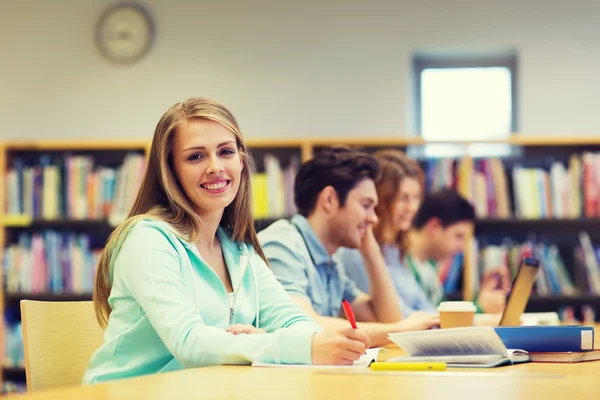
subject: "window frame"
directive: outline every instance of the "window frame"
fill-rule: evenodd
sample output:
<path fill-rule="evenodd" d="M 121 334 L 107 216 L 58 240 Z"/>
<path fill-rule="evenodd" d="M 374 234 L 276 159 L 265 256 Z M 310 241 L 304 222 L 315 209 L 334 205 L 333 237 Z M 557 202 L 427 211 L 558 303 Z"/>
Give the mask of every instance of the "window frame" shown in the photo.
<path fill-rule="evenodd" d="M 422 98 L 421 88 L 422 80 L 422 73 L 425 69 L 434 68 L 438 69 L 451 68 L 505 67 L 509 69 L 511 76 L 511 120 L 509 137 L 518 130 L 518 81 L 517 62 L 516 55 L 512 54 L 498 56 L 479 56 L 475 57 L 457 56 L 436 56 L 414 55 L 413 60 L 414 94 L 416 119 L 415 123 L 417 135 L 423 138 L 422 125 L 422 106 L 421 102 Z M 447 143 L 457 142 L 457 144 L 463 140 L 453 140 L 449 138 Z"/>

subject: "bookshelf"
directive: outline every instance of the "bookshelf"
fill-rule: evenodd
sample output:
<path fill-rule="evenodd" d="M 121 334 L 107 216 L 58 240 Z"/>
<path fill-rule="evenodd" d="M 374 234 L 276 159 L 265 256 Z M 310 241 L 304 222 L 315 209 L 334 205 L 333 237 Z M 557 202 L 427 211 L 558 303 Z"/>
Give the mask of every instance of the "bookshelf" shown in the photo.
<path fill-rule="evenodd" d="M 78 141 L 47 141 L 2 143 L 0 147 L 1 204 L 0 213 L 0 245 L 3 267 L 0 303 L 2 312 L 3 352 L 0 376 L 3 391 L 21 391 L 25 378 L 22 355 L 22 339 L 20 333 L 20 300 L 25 299 L 53 301 L 91 300 L 95 266 L 100 250 L 117 223 L 125 217 L 135 197 L 145 169 L 146 158 L 150 144 L 146 141 L 130 141 L 110 142 L 82 140 Z"/>
<path fill-rule="evenodd" d="M 578 236 L 581 231 L 587 232 L 592 243 L 600 245 L 600 200 L 596 200 L 595 215 L 586 215 L 583 202 L 580 212 L 561 216 L 523 216 L 516 212 L 515 201 L 515 187 L 512 174 L 515 167 L 532 168 L 549 171 L 553 162 L 561 162 L 568 168 L 571 156 L 588 152 L 600 152 L 600 138 L 588 137 L 565 137 L 551 138 L 515 135 L 510 140 L 464 142 L 457 144 L 464 149 L 473 144 L 510 145 L 512 153 L 499 159 L 494 171 L 504 174 L 507 215 L 501 215 L 497 212 L 480 212 L 469 242 L 469 251 L 465 252 L 458 287 L 449 293 L 452 299 L 473 299 L 477 290 L 477 281 L 485 266 L 482 260 L 487 257 L 482 250 L 488 246 L 502 246 L 507 238 L 518 244 L 533 237 L 548 245 L 555 244 L 562 259 L 566 270 L 579 292 L 573 295 L 535 293 L 529 302 L 528 311 L 550 311 L 568 305 L 578 308 L 586 304 L 600 310 L 600 294 L 591 293 L 585 288 L 589 280 L 585 275 L 589 273 L 573 253 L 573 247 L 579 244 Z M 417 137 L 363 138 L 341 138 L 263 139 L 246 141 L 256 164 L 256 173 L 253 177 L 254 205 L 257 215 L 256 227 L 259 231 L 281 217 L 290 217 L 294 211 L 290 196 L 295 167 L 317 153 L 325 146 L 339 144 L 361 147 L 370 152 L 385 148 L 396 148 L 415 155 L 428 175 L 428 187 L 432 189 L 450 183 L 480 207 L 489 201 L 480 199 L 487 176 L 482 177 L 481 158 L 463 154 L 446 161 L 424 158 L 422 150 L 428 143 Z M 84 213 L 59 215 L 50 209 L 27 217 L 17 216 L 10 212 L 11 191 L 7 190 L 14 180 L 7 175 L 19 159 L 23 166 L 30 166 L 38 162 L 42 154 L 49 154 L 51 160 L 68 154 L 90 156 L 95 160 L 94 165 L 117 168 L 130 153 L 148 156 L 151 142 L 144 140 L 110 142 L 84 140 L 80 141 L 48 141 L 0 143 L 0 251 L 4 261 L 8 246 L 16 244 L 23 235 L 49 231 L 97 236 L 90 244 L 100 249 L 119 219 L 101 213 L 90 218 Z M 56 293 L 46 288 L 27 293 L 7 289 L 10 282 L 0 282 L 0 307 L 5 318 L 9 315 L 18 320 L 18 303 L 23 298 L 50 301 L 91 300 L 90 290 L 66 290 Z M 3 364 L 4 368 L 0 372 L 0 383 L 6 378 L 24 377 L 21 367 Z M 592 185 L 600 191 L 600 167 Z M 2 343 L 3 355 L 6 362 L 6 345 Z M 5 333 L 4 317 L 0 326 Z M 494 192 L 492 197 L 497 200 L 498 195 Z M 445 167 L 446 173 L 438 175 Z"/>

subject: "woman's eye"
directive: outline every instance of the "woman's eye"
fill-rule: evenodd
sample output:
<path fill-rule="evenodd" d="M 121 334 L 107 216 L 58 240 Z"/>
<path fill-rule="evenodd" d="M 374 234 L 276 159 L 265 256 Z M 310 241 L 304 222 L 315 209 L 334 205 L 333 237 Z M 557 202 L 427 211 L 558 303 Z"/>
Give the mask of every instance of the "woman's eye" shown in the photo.
<path fill-rule="evenodd" d="M 201 159 L 202 157 L 202 155 L 198 153 L 194 153 L 188 157 L 188 161 L 196 161 Z"/>
<path fill-rule="evenodd" d="M 231 155 L 235 154 L 235 151 L 231 149 L 224 149 L 221 151 L 221 155 Z"/>

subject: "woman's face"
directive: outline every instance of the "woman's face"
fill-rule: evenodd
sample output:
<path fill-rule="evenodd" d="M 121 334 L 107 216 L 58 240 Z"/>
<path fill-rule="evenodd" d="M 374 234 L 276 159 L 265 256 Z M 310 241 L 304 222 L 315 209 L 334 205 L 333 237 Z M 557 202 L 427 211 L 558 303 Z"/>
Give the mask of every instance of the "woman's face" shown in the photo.
<path fill-rule="evenodd" d="M 421 185 L 417 179 L 411 177 L 407 177 L 402 180 L 394 203 L 393 203 L 391 215 L 393 228 L 396 234 L 401 232 L 405 232 L 410 229 L 413 219 L 421 203 L 422 191 Z"/>
<path fill-rule="evenodd" d="M 236 144 L 236 137 L 229 129 L 217 122 L 206 120 L 192 120 L 179 127 L 175 135 L 172 157 L 175 173 L 187 197 L 191 200 L 199 214 L 222 210 L 234 200 L 238 191 L 241 179 L 242 163 Z"/>

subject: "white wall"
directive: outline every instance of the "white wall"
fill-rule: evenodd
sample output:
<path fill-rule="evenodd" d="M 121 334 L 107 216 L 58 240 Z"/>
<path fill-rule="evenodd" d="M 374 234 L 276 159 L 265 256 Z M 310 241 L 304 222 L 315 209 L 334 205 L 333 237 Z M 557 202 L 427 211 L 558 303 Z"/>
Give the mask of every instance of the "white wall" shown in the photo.
<path fill-rule="evenodd" d="M 247 137 L 269 137 L 395 135 L 412 134 L 411 59 L 412 51 L 440 51 L 483 52 L 514 48 L 519 53 L 519 131 L 534 135 L 600 134 L 600 118 L 596 117 L 600 98 L 600 23 L 600 1 L 574 0 L 556 6 L 541 0 L 508 0 L 501 2 L 477 0 L 412 0 L 396 1 L 370 0 L 351 7 L 350 1 L 312 0 L 229 1 L 138 0 L 152 11 L 158 28 L 156 44 L 147 58 L 133 67 L 114 66 L 100 57 L 93 40 L 94 26 L 101 12 L 114 0 L 0 0 L 0 139 L 121 138 L 149 139 L 160 116 L 172 103 L 193 96 L 209 96 L 224 102 L 236 115 Z"/>

